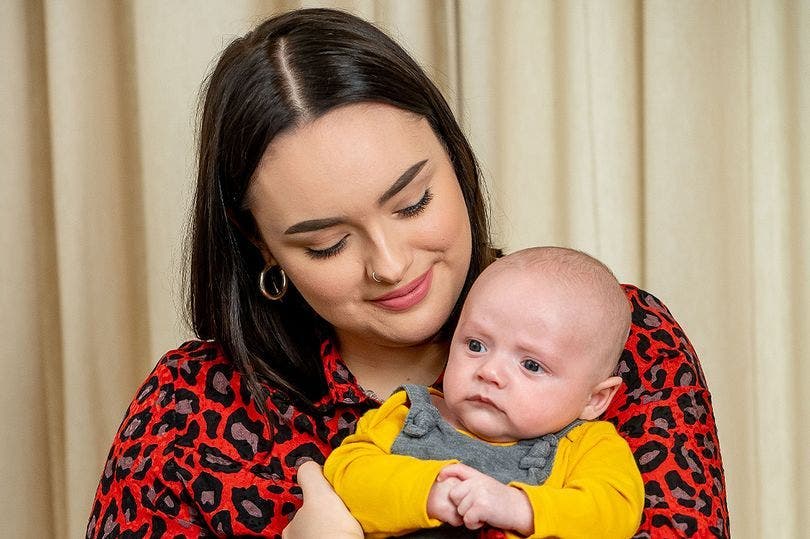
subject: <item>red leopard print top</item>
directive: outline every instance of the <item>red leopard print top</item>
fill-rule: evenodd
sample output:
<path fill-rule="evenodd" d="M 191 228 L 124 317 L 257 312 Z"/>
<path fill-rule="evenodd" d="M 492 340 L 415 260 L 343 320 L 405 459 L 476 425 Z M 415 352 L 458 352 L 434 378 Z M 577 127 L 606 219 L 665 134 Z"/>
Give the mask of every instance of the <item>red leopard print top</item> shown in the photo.
<path fill-rule="evenodd" d="M 323 359 L 330 391 L 318 404 L 318 415 L 304 414 L 278 390 L 268 400 L 269 415 L 260 415 L 235 368 L 214 342 L 191 341 L 164 356 L 138 391 L 123 420 L 106 461 L 87 529 L 87 538 L 225 537 L 238 536 L 278 537 L 301 503 L 301 491 L 296 482 L 296 465 L 309 457 L 322 464 L 326 455 L 352 431 L 359 416 L 378 404 L 366 397 L 331 345 L 324 344 Z M 624 286 L 633 307 L 633 327 L 618 369 L 626 384 L 613 401 L 606 415 L 630 445 L 646 483 L 646 503 L 638 537 L 729 537 L 724 478 L 710 396 L 696 354 L 680 327 L 657 298 L 632 286 Z M 501 535 L 491 530 L 487 537 Z"/>

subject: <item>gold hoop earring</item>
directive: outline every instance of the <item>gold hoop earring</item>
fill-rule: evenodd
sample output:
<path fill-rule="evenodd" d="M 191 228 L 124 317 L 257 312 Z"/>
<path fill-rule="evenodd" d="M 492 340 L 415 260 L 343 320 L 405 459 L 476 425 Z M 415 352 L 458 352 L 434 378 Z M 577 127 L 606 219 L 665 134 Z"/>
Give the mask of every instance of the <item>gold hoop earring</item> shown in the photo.
<path fill-rule="evenodd" d="M 277 301 L 283 298 L 288 288 L 288 284 L 286 275 L 283 269 L 277 264 L 267 264 L 259 275 L 258 282 L 260 291 L 264 297 L 272 301 Z M 272 276 L 270 278 L 270 285 L 274 292 L 269 292 L 265 286 L 266 277 L 270 271 L 275 268 L 278 268 L 278 272 L 281 279 L 280 286 Z"/>

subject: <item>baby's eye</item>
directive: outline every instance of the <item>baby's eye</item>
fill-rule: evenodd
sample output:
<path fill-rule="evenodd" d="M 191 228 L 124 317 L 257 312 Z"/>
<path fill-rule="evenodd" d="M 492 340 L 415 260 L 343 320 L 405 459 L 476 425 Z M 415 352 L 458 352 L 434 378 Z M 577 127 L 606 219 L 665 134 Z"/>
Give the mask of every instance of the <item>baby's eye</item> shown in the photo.
<path fill-rule="evenodd" d="M 528 371 L 535 373 L 543 371 L 543 368 L 538 362 L 531 359 L 525 359 L 521 361 L 521 366 Z"/>
<path fill-rule="evenodd" d="M 483 343 L 475 339 L 469 339 L 467 342 L 468 351 L 469 350 L 475 353 L 481 353 L 486 351 L 486 348 Z"/>

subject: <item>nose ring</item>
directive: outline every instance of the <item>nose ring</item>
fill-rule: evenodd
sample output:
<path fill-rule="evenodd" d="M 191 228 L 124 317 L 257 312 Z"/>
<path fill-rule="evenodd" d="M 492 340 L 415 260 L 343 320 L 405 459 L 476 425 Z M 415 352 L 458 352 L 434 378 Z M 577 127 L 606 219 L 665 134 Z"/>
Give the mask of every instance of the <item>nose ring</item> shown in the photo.
<path fill-rule="evenodd" d="M 383 283 L 382 282 L 376 275 L 376 272 L 374 271 L 372 271 L 372 278 L 375 282 L 379 283 Z"/>

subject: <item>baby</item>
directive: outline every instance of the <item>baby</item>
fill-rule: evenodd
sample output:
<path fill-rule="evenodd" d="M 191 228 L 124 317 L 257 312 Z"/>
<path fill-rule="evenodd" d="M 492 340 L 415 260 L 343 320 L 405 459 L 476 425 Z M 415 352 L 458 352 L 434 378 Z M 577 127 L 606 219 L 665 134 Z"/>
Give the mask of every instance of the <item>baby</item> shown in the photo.
<path fill-rule="evenodd" d="M 406 386 L 392 395 L 382 406 L 363 415 L 354 433 L 328 457 L 323 472 L 369 536 L 384 537 L 420 531 L 418 537 L 441 537 L 441 531 L 475 530 L 485 525 L 505 530 L 508 537 L 631 537 L 640 523 L 645 488 L 630 449 L 610 423 L 598 421 L 622 382 L 613 374 L 630 329 L 630 306 L 621 287 L 607 266 L 583 253 L 565 248 L 543 247 L 523 250 L 496 261 L 477 278 L 465 302 L 451 344 L 441 392 L 422 386 Z"/>

